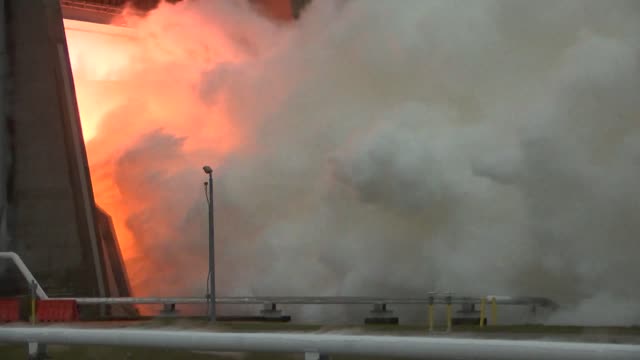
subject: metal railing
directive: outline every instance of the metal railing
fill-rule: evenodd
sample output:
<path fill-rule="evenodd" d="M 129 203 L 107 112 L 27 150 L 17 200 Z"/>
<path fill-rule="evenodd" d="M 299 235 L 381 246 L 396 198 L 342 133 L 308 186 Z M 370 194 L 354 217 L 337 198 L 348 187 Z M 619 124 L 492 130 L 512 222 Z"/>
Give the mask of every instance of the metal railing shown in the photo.
<path fill-rule="evenodd" d="M 428 322 L 429 330 L 433 331 L 435 327 L 434 312 L 434 305 L 446 305 L 446 330 L 451 332 L 453 325 L 453 305 L 463 305 L 462 313 L 476 315 L 474 307 L 476 303 L 480 305 L 478 322 L 481 328 L 488 324 L 497 325 L 497 305 L 522 305 L 529 306 L 533 309 L 539 307 L 554 310 L 558 307 L 551 299 L 539 297 L 491 296 L 481 297 L 459 296 L 447 294 L 431 294 L 430 296 L 421 298 L 363 297 L 346 296 L 338 297 L 271 297 L 267 296 L 249 297 L 215 297 L 215 303 L 219 305 L 225 304 L 244 305 L 262 305 L 263 309 L 260 313 L 262 317 L 272 319 L 290 320 L 290 316 L 283 315 L 281 310 L 276 307 L 280 305 L 373 305 L 370 315 L 365 321 L 381 322 L 386 320 L 395 322 L 399 320 L 387 305 L 428 305 Z M 158 297 L 124 297 L 122 298 L 64 298 L 64 300 L 74 300 L 80 305 L 114 305 L 118 304 L 141 305 L 151 305 L 155 304 L 164 305 L 164 314 L 175 313 L 177 304 L 209 304 L 209 297 L 176 297 L 172 298 Z M 486 311 L 486 304 L 491 304 L 490 311 Z M 465 307 L 470 308 L 470 312 L 465 312 Z"/>
<path fill-rule="evenodd" d="M 300 297 L 278 296 L 236 297 L 216 297 L 215 304 L 243 304 L 247 305 L 262 304 L 328 305 L 363 305 L 384 304 L 391 305 L 432 304 L 480 304 L 482 300 L 489 301 L 495 300 L 496 304 L 503 305 L 532 305 L 546 307 L 555 307 L 556 305 L 552 300 L 540 297 L 494 296 L 478 297 L 441 294 L 435 294 L 431 296 L 411 298 L 342 296 L 328 297 Z M 110 298 L 63 298 L 70 300 L 76 300 L 79 305 L 102 304 L 201 304 L 210 302 L 207 297 L 112 297 Z"/>
<path fill-rule="evenodd" d="M 162 331 L 154 330 L 63 328 L 39 327 L 0 327 L 0 342 L 19 343 L 35 342 L 43 344 L 76 345 L 128 346 L 197 351 L 293 353 L 305 353 L 308 358 L 319 358 L 318 354 L 331 355 L 352 355 L 384 357 L 435 359 L 514 360 L 593 360 L 597 359 L 620 360 L 640 359 L 640 346 L 634 345 L 541 341 L 489 340 L 450 338 L 336 335 L 330 334 L 254 333 L 221 333 L 198 331 Z"/>
<path fill-rule="evenodd" d="M 254 297 L 215 297 L 215 304 L 258 305 L 263 305 L 262 315 L 268 318 L 277 318 L 281 316 L 281 311 L 277 309 L 276 305 L 373 305 L 372 319 L 395 318 L 392 311 L 387 308 L 388 305 L 428 305 L 428 317 L 429 329 L 433 330 L 434 326 L 433 305 L 447 305 L 447 329 L 452 330 L 452 305 L 461 304 L 465 306 L 480 304 L 480 314 L 479 323 L 481 327 L 485 324 L 486 317 L 485 304 L 491 303 L 491 324 L 497 324 L 497 305 L 522 305 L 555 309 L 557 305 L 549 299 L 541 297 L 499 296 L 492 295 L 483 297 L 460 296 L 449 293 L 445 294 L 432 292 L 425 297 L 408 298 L 343 296 L 321 297 L 260 296 Z M 54 298 L 54 300 L 74 300 L 79 305 L 113 305 L 124 304 L 133 305 L 154 304 L 163 305 L 171 312 L 175 311 L 175 304 L 206 304 L 211 301 L 208 297 L 83 297 L 78 298 Z M 40 298 L 47 299 L 47 295 L 18 255 L 12 252 L 0 252 L 0 259 L 4 258 L 12 260 L 16 265 L 36 295 Z"/>
<path fill-rule="evenodd" d="M 29 288 L 35 287 L 35 291 L 37 296 L 42 299 L 46 299 L 49 297 L 47 295 L 20 257 L 14 252 L 0 252 L 0 259 L 10 260 L 14 263 L 25 279 Z"/>

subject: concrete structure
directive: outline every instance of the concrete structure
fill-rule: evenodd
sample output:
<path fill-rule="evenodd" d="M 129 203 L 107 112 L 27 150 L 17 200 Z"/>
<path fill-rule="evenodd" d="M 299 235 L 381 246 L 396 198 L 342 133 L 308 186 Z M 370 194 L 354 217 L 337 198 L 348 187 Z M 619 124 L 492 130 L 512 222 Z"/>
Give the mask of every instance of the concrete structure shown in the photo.
<path fill-rule="evenodd" d="M 66 18 L 108 24 L 131 1 L 121 0 L 0 0 L 0 74 L 3 86 L 0 90 L 0 209 L 0 251 L 13 251 L 20 255 L 49 296 L 102 297 L 129 297 L 131 293 L 126 273 L 110 217 L 95 205 L 88 167 L 62 19 Z M 250 0 L 269 15 L 282 20 L 291 20 L 307 0 Z M 0 263 L 0 295 L 28 294 L 28 290 L 19 277 L 18 271 Z M 134 5 L 141 9 L 149 9 L 157 4 L 157 0 L 136 0 Z"/>
<path fill-rule="evenodd" d="M 9 161 L 3 168 L 7 177 L 1 192 L 6 199 L 0 208 L 4 209 L 2 218 L 3 228 L 0 251 L 14 251 L 20 255 L 48 294 L 55 296 L 129 296 L 130 292 L 116 237 L 107 215 L 95 206 L 76 100 L 60 6 L 57 0 L 0 0 L 0 6 L 4 11 L 0 24 L 5 45 L 2 52 L 7 58 L 5 74 L 7 89 L 2 99 L 7 108 L 1 127 L 9 130 L 3 155 L 10 154 Z M 27 294 L 26 290 L 10 271 L 5 271 L 0 282 L 0 294 L 10 295 Z"/>
<path fill-rule="evenodd" d="M 6 26 L 5 22 L 0 22 L 0 249 L 7 248 L 9 239 L 8 230 L 8 202 L 9 174 L 11 166 L 11 158 L 9 138 L 8 105 L 9 80 Z M 0 19 L 5 19 L 5 10 L 4 6 L 0 6 Z M 0 274 L 7 265 L 0 261 Z M 0 5 L 4 5 L 3 0 Z"/>
<path fill-rule="evenodd" d="M 120 14 L 125 7 L 136 11 L 140 11 L 141 16 L 147 11 L 156 7 L 161 0 L 60 0 L 64 17 L 68 19 L 86 21 L 107 24 L 111 23 L 116 16 Z M 267 16 L 278 20 L 287 21 L 295 19 L 299 17 L 301 10 L 312 0 L 247 0 L 263 13 Z M 176 3 L 183 0 L 163 0 L 166 1 Z"/>
<path fill-rule="evenodd" d="M 100 2 L 96 1 L 70 0 L 60 0 L 61 5 L 64 18 L 67 19 L 85 21 L 96 23 L 109 24 L 112 19 L 121 12 L 125 1 L 121 0 L 116 2 L 112 1 L 104 1 Z"/>

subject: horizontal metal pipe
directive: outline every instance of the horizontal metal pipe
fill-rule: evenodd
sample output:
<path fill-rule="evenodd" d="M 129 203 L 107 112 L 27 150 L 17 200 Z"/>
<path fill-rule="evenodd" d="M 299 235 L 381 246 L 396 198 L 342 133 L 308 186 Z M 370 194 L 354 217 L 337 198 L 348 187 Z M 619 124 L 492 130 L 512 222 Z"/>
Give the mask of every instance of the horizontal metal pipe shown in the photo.
<path fill-rule="evenodd" d="M 215 302 L 219 304 L 316 304 L 350 304 L 354 305 L 361 304 L 386 304 L 390 305 L 397 304 L 465 304 L 472 303 L 479 304 L 483 298 L 479 297 L 459 296 L 448 294 L 439 294 L 431 293 L 430 297 L 416 298 L 392 298 L 344 296 L 330 297 L 247 297 L 216 297 Z M 83 305 L 94 304 L 199 304 L 208 303 L 208 299 L 204 297 L 175 297 L 171 298 L 153 297 L 136 298 L 132 297 L 123 297 L 121 298 L 60 298 L 65 300 L 72 299 Z M 508 305 L 533 305 L 555 307 L 554 302 L 546 298 L 536 297 L 492 296 L 486 296 L 485 300 L 495 299 L 497 304 Z M 15 252 L 0 252 L 0 259 L 8 259 L 13 261 L 29 284 L 36 282 L 36 292 L 39 298 L 48 299 L 47 295 L 21 259 Z"/>
<path fill-rule="evenodd" d="M 118 329 L 104 329 L 33 327 L 0 327 L 0 342 L 9 342 L 13 343 L 34 342 L 46 344 L 81 345 L 132 346 L 207 351 L 252 352 L 315 353 L 432 359 L 517 360 L 593 360 L 597 359 L 620 360 L 640 359 L 640 346 L 633 345 L 538 341 L 492 340 L 449 338 L 338 335 L 322 334 L 233 333 L 222 333 L 195 331 L 169 331 Z"/>
<path fill-rule="evenodd" d="M 316 304 L 320 305 L 337 304 L 365 305 L 370 304 L 386 304 L 390 305 L 397 304 L 444 304 L 451 303 L 455 304 L 480 303 L 483 298 L 477 297 L 435 296 L 431 298 L 386 298 L 364 297 L 216 297 L 216 304 L 266 304 L 270 303 L 279 304 Z M 138 298 L 128 297 L 120 298 L 64 298 L 76 300 L 80 304 L 198 304 L 207 303 L 208 299 L 204 297 L 142 297 Z M 496 303 L 503 305 L 529 305 L 552 306 L 553 302 L 549 299 L 529 297 L 503 297 L 496 297 Z"/>

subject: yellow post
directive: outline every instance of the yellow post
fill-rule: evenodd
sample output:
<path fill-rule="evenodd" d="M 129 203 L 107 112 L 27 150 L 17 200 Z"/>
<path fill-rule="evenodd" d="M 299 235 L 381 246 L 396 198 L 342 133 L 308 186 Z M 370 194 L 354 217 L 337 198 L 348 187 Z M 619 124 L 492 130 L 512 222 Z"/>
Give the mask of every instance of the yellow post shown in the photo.
<path fill-rule="evenodd" d="M 433 305 L 434 304 L 430 303 L 428 305 L 428 319 L 429 331 L 432 332 L 433 330 L 434 323 L 433 314 Z"/>
<path fill-rule="evenodd" d="M 452 329 L 452 307 L 451 303 L 448 303 L 447 306 L 447 330 L 449 333 Z"/>
<path fill-rule="evenodd" d="M 496 299 L 494 296 L 491 300 L 491 325 L 497 325 L 497 306 Z"/>
<path fill-rule="evenodd" d="M 485 324 L 485 322 L 484 320 L 486 316 L 485 311 L 485 304 L 486 300 L 484 297 L 481 299 L 480 306 L 480 327 L 483 328 Z"/>

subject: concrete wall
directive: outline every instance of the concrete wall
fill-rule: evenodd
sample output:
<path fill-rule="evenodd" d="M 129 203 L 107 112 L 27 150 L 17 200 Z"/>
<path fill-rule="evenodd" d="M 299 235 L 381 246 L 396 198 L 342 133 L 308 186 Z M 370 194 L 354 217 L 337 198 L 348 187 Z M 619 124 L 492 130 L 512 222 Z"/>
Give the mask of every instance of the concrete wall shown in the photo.
<path fill-rule="evenodd" d="M 72 288 L 85 295 L 104 295 L 104 288 L 98 254 L 90 185 L 73 88 L 58 0 L 9 0 L 11 43 L 11 71 L 13 80 L 12 113 L 15 123 L 15 185 L 14 191 L 16 217 L 15 234 L 17 241 L 15 248 L 48 291 L 63 294 Z"/>
<path fill-rule="evenodd" d="M 7 117 L 8 113 L 7 104 L 7 94 L 9 79 L 8 77 L 6 37 L 6 20 L 4 10 L 4 0 L 0 0 L 0 251 L 7 251 L 9 244 L 9 236 L 7 226 L 7 217 L 8 213 L 7 200 L 7 189 L 8 183 L 9 163 L 11 156 L 7 131 Z M 6 264 L 0 263 L 0 274 L 4 269 Z"/>
<path fill-rule="evenodd" d="M 124 297 L 131 296 L 131 290 L 127 272 L 122 257 L 114 226 L 111 217 L 101 208 L 97 207 L 96 210 L 98 234 L 103 254 L 103 267 L 105 275 L 105 285 L 108 296 L 117 297 Z M 138 315 L 137 311 L 133 306 L 125 305 L 113 305 L 106 308 L 106 315 L 121 317 L 129 317 Z"/>
<path fill-rule="evenodd" d="M 12 185 L 7 193 L 13 220 L 7 228 L 10 240 L 4 246 L 19 254 L 50 296 L 129 296 L 130 292 L 115 233 L 104 225 L 100 227 L 96 219 L 109 219 L 105 213 L 97 217 L 80 123 L 59 0 L 0 0 L 6 3 L 6 26 L 10 88 L 8 119 L 14 128 L 10 138 L 13 145 L 13 166 L 7 174 Z M 15 291 L 17 279 L 9 275 L 9 281 L 0 279 L 0 292 Z"/>
<path fill-rule="evenodd" d="M 101 12 L 75 8 L 66 6 L 62 8 L 64 18 L 67 19 L 85 21 L 96 23 L 108 24 L 112 21 L 113 15 L 106 12 Z"/>

